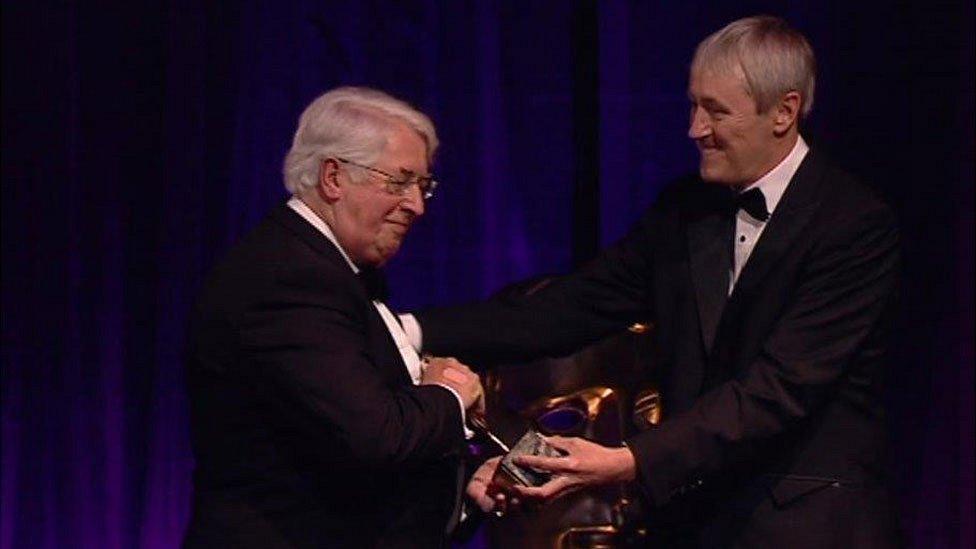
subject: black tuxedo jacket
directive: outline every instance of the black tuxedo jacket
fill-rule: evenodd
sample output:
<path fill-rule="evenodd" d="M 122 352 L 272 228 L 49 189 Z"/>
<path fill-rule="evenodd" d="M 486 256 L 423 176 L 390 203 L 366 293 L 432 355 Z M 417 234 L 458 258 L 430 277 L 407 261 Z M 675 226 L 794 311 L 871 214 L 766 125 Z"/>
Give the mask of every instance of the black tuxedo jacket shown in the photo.
<path fill-rule="evenodd" d="M 187 547 L 438 547 L 445 543 L 445 530 L 456 504 L 459 451 L 464 441 L 457 397 L 440 386 L 413 386 L 387 328 L 353 272 L 330 241 L 284 204 L 239 244 L 213 271 L 191 318 L 186 372 L 196 464 L 192 518 L 184 541 Z"/>
<path fill-rule="evenodd" d="M 872 192 L 811 149 L 797 171 L 741 273 L 731 297 L 726 295 L 731 258 L 729 190 L 696 179 L 680 182 L 664 192 L 655 205 L 623 240 L 607 250 L 593 263 L 525 300 L 434 310 L 418 314 L 426 350 L 477 360 L 515 360 L 542 354 L 562 354 L 638 321 L 650 321 L 656 329 L 655 379 L 662 391 L 665 414 L 663 425 L 627 440 L 638 465 L 638 480 L 649 501 L 660 510 L 650 536 L 674 545 L 726 547 L 870 547 L 896 544 L 896 529 L 883 482 L 885 424 L 881 389 L 889 324 L 897 291 L 900 251 L 892 211 Z"/>

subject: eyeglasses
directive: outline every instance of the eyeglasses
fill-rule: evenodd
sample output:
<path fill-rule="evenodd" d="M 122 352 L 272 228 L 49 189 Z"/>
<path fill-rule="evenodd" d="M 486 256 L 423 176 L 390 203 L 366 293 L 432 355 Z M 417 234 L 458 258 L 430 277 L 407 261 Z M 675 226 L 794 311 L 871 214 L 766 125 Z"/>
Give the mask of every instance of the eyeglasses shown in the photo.
<path fill-rule="evenodd" d="M 404 196 L 412 185 L 417 185 L 424 200 L 429 200 L 433 195 L 439 183 L 430 176 L 417 176 L 405 181 L 401 180 L 390 174 L 382 170 L 361 164 L 343 158 L 335 157 L 339 162 L 355 166 L 386 177 L 385 186 L 386 191 L 393 195 L 400 196 Z"/>

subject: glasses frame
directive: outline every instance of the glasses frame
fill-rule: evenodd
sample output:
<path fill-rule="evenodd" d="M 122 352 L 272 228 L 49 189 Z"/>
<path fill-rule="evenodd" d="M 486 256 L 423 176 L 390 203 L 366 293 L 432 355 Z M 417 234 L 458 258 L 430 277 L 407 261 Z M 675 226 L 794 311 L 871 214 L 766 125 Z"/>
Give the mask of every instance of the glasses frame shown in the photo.
<path fill-rule="evenodd" d="M 432 176 L 416 177 L 408 181 L 401 180 L 391 174 L 377 168 L 352 161 L 339 157 L 334 157 L 338 162 L 351 165 L 386 177 L 386 189 L 388 193 L 397 196 L 405 196 L 412 185 L 417 185 L 422 197 L 425 201 L 431 198 L 439 184 Z"/>

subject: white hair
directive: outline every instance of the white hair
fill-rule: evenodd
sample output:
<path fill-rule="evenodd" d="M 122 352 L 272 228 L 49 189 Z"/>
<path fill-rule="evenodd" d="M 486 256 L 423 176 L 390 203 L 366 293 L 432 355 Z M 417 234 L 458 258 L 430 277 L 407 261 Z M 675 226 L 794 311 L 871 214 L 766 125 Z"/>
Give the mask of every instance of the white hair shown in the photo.
<path fill-rule="evenodd" d="M 785 20 L 770 16 L 754 16 L 737 20 L 704 39 L 698 46 L 691 67 L 692 72 L 709 70 L 732 74 L 739 67 L 745 78 L 746 90 L 756 103 L 758 113 L 763 113 L 773 106 L 788 92 L 795 91 L 801 95 L 801 114 L 805 118 L 812 109 L 815 84 L 815 60 L 812 48 L 804 36 L 790 26 Z"/>
<path fill-rule="evenodd" d="M 300 117 L 291 148 L 285 157 L 283 169 L 284 185 L 293 195 L 317 185 L 321 161 L 328 158 L 341 158 L 368 165 L 376 161 L 386 144 L 389 135 L 399 123 L 405 124 L 421 136 L 426 144 L 428 163 L 432 162 L 434 154 L 439 144 L 435 129 L 430 119 L 407 103 L 378 90 L 362 87 L 340 87 L 321 95 L 308 106 Z"/>

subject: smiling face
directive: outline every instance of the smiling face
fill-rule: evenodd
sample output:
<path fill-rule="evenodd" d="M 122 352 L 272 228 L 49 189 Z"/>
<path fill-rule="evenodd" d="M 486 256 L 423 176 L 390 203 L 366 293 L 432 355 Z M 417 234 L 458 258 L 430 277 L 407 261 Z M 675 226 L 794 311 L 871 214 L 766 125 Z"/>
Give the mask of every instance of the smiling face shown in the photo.
<path fill-rule="evenodd" d="M 781 129 L 776 116 L 778 108 L 769 108 L 766 113 L 757 113 L 756 103 L 747 92 L 745 78 L 740 70 L 724 73 L 701 69 L 692 71 L 688 92 L 691 103 L 690 124 L 688 135 L 695 141 L 700 153 L 700 174 L 703 180 L 731 186 L 745 186 L 759 179 L 777 165 L 785 155 Z"/>
<path fill-rule="evenodd" d="M 320 183 L 331 205 L 328 222 L 337 239 L 352 261 L 359 266 L 382 266 L 397 252 L 413 222 L 424 213 L 424 202 L 416 185 L 412 185 L 405 195 L 400 196 L 389 193 L 384 176 L 356 167 L 340 166 L 333 160 L 323 162 L 322 177 L 327 180 Z M 398 124 L 390 134 L 382 153 L 372 167 L 403 179 L 428 173 L 426 144 L 421 136 L 404 124 Z M 350 177 L 350 170 L 356 170 L 355 178 Z"/>

